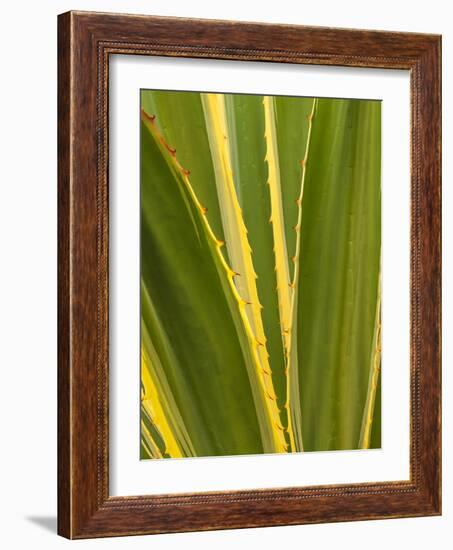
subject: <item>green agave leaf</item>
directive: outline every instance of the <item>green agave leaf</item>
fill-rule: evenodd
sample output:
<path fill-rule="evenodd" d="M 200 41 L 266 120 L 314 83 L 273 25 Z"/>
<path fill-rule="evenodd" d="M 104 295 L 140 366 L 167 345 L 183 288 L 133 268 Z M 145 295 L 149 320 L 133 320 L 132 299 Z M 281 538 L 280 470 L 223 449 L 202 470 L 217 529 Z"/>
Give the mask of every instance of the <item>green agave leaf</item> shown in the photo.
<path fill-rule="evenodd" d="M 282 195 L 276 130 L 274 98 L 270 96 L 264 96 L 263 101 L 265 128 L 264 136 L 266 145 L 266 154 L 265 161 L 268 171 L 267 181 L 269 190 L 271 209 L 270 223 L 272 224 L 273 238 L 273 250 L 275 261 L 275 270 L 277 282 L 276 291 L 277 291 L 281 333 L 285 357 L 288 353 L 289 347 L 291 324 L 291 297 L 292 293 L 290 269 L 287 250 L 282 200 Z M 288 434 L 292 440 L 292 433 Z"/>
<path fill-rule="evenodd" d="M 308 158 L 310 150 L 313 122 L 318 102 L 318 98 L 313 98 L 311 110 L 309 116 L 309 124 L 306 139 L 304 155 L 301 162 L 302 170 L 298 197 L 296 201 L 297 207 L 297 218 L 294 230 L 296 237 L 295 250 L 293 258 L 294 270 L 291 285 L 291 296 L 290 315 L 291 321 L 288 342 L 287 367 L 287 399 L 288 417 L 290 429 L 291 445 L 294 451 L 304 451 L 303 440 L 300 395 L 299 372 L 298 366 L 300 359 L 299 348 L 298 311 L 301 252 L 302 205 L 304 194 Z"/>
<path fill-rule="evenodd" d="M 373 415 L 373 422 L 371 432 L 371 439 L 369 447 L 373 449 L 381 448 L 381 384 L 381 374 L 379 371 L 378 381 L 375 398 L 374 410 Z"/>
<path fill-rule="evenodd" d="M 297 201 L 299 197 L 302 176 L 301 161 L 304 159 L 309 125 L 309 119 L 313 105 L 313 98 L 274 96 L 276 128 L 281 185 L 282 200 L 284 217 L 286 241 L 289 266 L 293 266 L 292 259 L 296 249 L 296 234 L 294 230 L 297 221 L 298 213 Z"/>
<path fill-rule="evenodd" d="M 266 156 L 266 145 L 264 137 L 265 128 L 263 96 L 235 94 L 227 94 L 225 100 L 228 126 L 230 138 L 229 142 L 235 183 L 250 244 L 253 251 L 253 263 L 257 276 L 256 283 L 262 307 L 262 316 L 267 342 L 267 346 L 278 406 L 283 412 L 286 401 L 286 381 L 284 357 L 276 287 L 277 283 L 275 264 L 273 232 L 270 222 L 271 214 L 271 207 L 268 183 L 268 167 L 264 160 Z M 288 424 L 283 417 L 283 423 Z"/>
<path fill-rule="evenodd" d="M 376 309 L 375 326 L 370 359 L 370 367 L 368 385 L 368 390 L 362 419 L 362 423 L 359 442 L 359 448 L 365 449 L 370 447 L 372 436 L 372 432 L 375 408 L 376 408 L 376 395 L 380 381 L 381 355 L 381 313 L 380 309 L 381 305 L 380 294 L 380 281 L 379 279 L 378 294 Z"/>
<path fill-rule="evenodd" d="M 200 92 L 163 91 L 159 90 L 141 90 L 141 106 L 148 114 L 157 116 L 155 121 L 167 143 L 174 147 L 179 161 L 190 173 L 190 181 L 201 204 L 207 209 L 209 222 L 216 236 L 220 239 L 224 240 L 223 230 L 216 188 L 214 184 L 215 179 L 206 127 L 204 121 Z"/>
<path fill-rule="evenodd" d="M 305 450 L 351 449 L 358 447 L 372 364 L 379 282 L 380 244 L 380 102 L 320 99 L 313 122 L 310 149 L 306 165 L 306 177 L 302 208 L 300 274 L 298 286 L 297 341 L 299 384 L 301 400 L 303 441 Z"/>
<path fill-rule="evenodd" d="M 264 367 L 272 373 L 273 391 L 283 425 L 288 431 L 291 450 L 320 450 L 380 447 L 380 318 L 379 312 L 380 204 L 380 102 L 319 99 L 313 120 L 314 98 L 267 97 L 224 94 L 221 130 L 213 142 L 199 93 L 142 91 L 142 106 L 157 119 L 142 123 L 142 339 L 147 377 L 142 405 L 142 456 L 202 456 L 280 451 L 262 377 L 258 376 L 258 366 L 263 367 L 263 348 L 255 346 L 257 338 L 265 343 L 269 358 Z M 290 284 L 285 303 L 292 322 L 283 322 L 276 286 L 286 260 Z M 248 281 L 239 281 L 233 270 L 239 252 Z M 247 297 L 251 290 L 262 309 L 259 320 Z M 223 240 L 233 247 L 232 268 L 226 246 L 219 250 Z M 215 176 L 227 166 L 220 189 Z M 285 363 L 284 340 L 289 344 L 289 355 Z M 290 410 L 289 426 L 284 403 Z M 166 141 L 159 138 L 158 126 Z"/>
<path fill-rule="evenodd" d="M 275 452 L 286 452 L 287 446 L 275 392 L 267 347 L 267 343 L 262 316 L 262 304 L 258 295 L 257 278 L 252 249 L 236 189 L 239 185 L 234 183 L 233 168 L 230 149 L 231 140 L 227 120 L 228 118 L 224 94 L 202 94 L 202 101 L 215 173 L 215 178 L 228 254 L 235 274 L 234 284 L 245 303 L 245 312 L 244 325 L 246 332 L 250 332 L 253 336 L 250 340 L 251 346 L 258 359 L 253 377 L 261 390 L 267 412 L 267 418 L 263 419 L 270 430 L 273 445 L 268 448 Z"/>
<path fill-rule="evenodd" d="M 197 456 L 263 453 L 263 441 L 258 417 L 264 413 L 259 394 L 249 381 L 250 371 L 254 368 L 248 340 L 244 332 L 238 296 L 234 294 L 233 274 L 229 272 L 219 249 L 222 243 L 212 234 L 202 206 L 197 202 L 188 186 L 187 173 L 178 165 L 171 148 L 161 141 L 152 122 L 142 121 L 142 281 L 155 313 L 155 319 L 151 319 L 143 307 L 144 334 L 152 341 L 165 368 L 166 381 Z M 162 350 L 162 342 L 166 343 L 166 354 Z M 142 343 L 147 347 L 145 337 Z"/>
<path fill-rule="evenodd" d="M 142 280 L 141 285 L 141 297 L 142 319 L 141 328 L 142 350 L 142 367 L 141 372 L 142 392 L 142 431 L 145 435 L 144 439 L 150 448 L 154 448 L 150 438 L 159 449 L 162 456 L 166 455 L 172 457 L 195 456 L 196 453 L 184 422 L 167 381 L 165 366 L 175 361 L 171 345 L 164 330 L 160 323 L 155 309 L 146 287 Z M 162 444 L 157 443 L 149 424 L 158 432 Z M 149 337 L 151 332 L 153 338 Z"/>

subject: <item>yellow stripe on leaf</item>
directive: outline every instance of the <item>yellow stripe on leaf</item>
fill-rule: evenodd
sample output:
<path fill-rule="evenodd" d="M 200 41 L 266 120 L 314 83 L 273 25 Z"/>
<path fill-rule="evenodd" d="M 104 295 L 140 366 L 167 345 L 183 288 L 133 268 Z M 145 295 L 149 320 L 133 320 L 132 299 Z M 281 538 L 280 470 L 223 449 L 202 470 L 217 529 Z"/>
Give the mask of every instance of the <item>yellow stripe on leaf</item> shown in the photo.
<path fill-rule="evenodd" d="M 216 183 L 223 228 L 235 286 L 241 305 L 241 310 L 245 312 L 243 319 L 256 365 L 256 376 L 260 385 L 272 430 L 274 452 L 286 452 L 287 448 L 273 384 L 261 312 L 262 307 L 259 298 L 256 282 L 257 276 L 253 266 L 252 251 L 248 240 L 247 233 L 234 183 L 229 143 L 227 121 L 224 96 L 220 94 L 201 94 Z"/>
<path fill-rule="evenodd" d="M 282 336 L 285 353 L 289 350 L 289 335 L 291 320 L 291 284 L 285 233 L 280 176 L 278 148 L 276 131 L 274 99 L 272 96 L 264 96 L 263 100 L 265 119 L 266 160 L 268 167 L 268 180 L 271 208 L 271 220 L 274 244 L 275 266 L 280 320 Z"/>
<path fill-rule="evenodd" d="M 381 282 L 379 277 L 374 334 L 370 362 L 370 370 L 367 395 L 362 421 L 359 445 L 359 449 L 367 449 L 370 447 L 374 413 L 376 396 L 381 366 L 381 311 Z"/>
<path fill-rule="evenodd" d="M 184 456 L 177 442 L 167 417 L 166 411 L 161 401 L 161 396 L 156 382 L 153 378 L 153 371 L 150 359 L 142 346 L 141 359 L 141 378 L 143 386 L 145 390 L 141 402 L 143 408 L 146 412 L 148 416 L 152 421 L 163 440 L 165 445 L 165 453 L 174 458 L 178 458 Z"/>

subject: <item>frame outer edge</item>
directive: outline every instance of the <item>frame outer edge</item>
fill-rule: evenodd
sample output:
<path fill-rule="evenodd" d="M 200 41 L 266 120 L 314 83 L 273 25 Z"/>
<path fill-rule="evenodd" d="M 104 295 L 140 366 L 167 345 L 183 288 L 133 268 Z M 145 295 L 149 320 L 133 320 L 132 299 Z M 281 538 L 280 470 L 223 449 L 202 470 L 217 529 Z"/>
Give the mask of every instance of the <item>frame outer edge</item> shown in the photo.
<path fill-rule="evenodd" d="M 420 249 L 413 276 L 417 278 L 418 322 L 416 328 L 416 340 L 413 345 L 419 349 L 416 392 L 420 400 L 421 407 L 417 462 L 417 481 L 421 497 L 429 505 L 430 515 L 442 515 L 441 498 L 442 491 L 441 468 L 442 451 L 441 444 L 441 264 L 441 37 L 437 36 L 420 57 L 415 70 L 419 80 L 417 109 L 419 114 L 413 131 L 417 137 L 417 149 L 413 152 L 417 167 L 417 194 L 414 198 L 419 213 L 415 218 L 414 231 L 416 239 L 419 243 Z"/>
<path fill-rule="evenodd" d="M 426 107 L 427 118 L 426 122 L 433 144 L 430 152 L 429 177 L 433 187 L 431 197 L 434 198 L 431 209 L 428 213 L 431 219 L 433 244 L 431 262 L 432 286 L 432 294 L 431 298 L 433 335 L 432 380 L 430 387 L 433 412 L 432 422 L 433 426 L 432 440 L 433 456 L 429 463 L 431 467 L 430 477 L 431 481 L 430 490 L 434 515 L 442 515 L 442 362 L 442 248 L 442 37 L 438 36 L 430 51 L 426 64 L 426 69 L 430 71 L 432 86 L 432 100 L 427 96 L 426 101 L 430 108 Z"/>
<path fill-rule="evenodd" d="M 437 304 L 438 350 L 437 372 L 438 388 L 437 425 L 437 484 L 436 488 L 437 492 L 434 505 L 439 516 L 442 515 L 442 418 L 442 35 L 438 35 L 436 43 L 435 61 L 434 59 L 436 73 L 435 82 L 436 96 L 438 108 L 436 119 L 437 144 L 436 155 L 434 160 L 434 164 L 436 172 L 436 182 L 438 189 L 439 200 L 438 209 L 438 234 L 436 235 L 438 244 L 438 272 L 436 276 L 437 292 L 436 296 Z"/>
<path fill-rule="evenodd" d="M 57 502 L 58 510 L 57 531 L 59 535 L 70 538 L 72 534 L 72 517 L 71 495 L 72 491 L 71 474 L 71 391 L 70 378 L 71 374 L 70 353 L 71 344 L 70 331 L 70 213 L 71 133 L 71 34 L 72 18 L 69 12 L 58 16 L 58 172 L 58 317 L 58 459 L 58 493 Z"/>
<path fill-rule="evenodd" d="M 96 38 L 89 23 L 72 11 L 59 16 L 59 117 L 59 191 L 61 195 L 59 201 L 59 323 L 59 487 L 58 533 L 68 538 L 78 538 L 98 510 L 104 499 L 100 491 L 102 475 L 99 465 L 103 450 L 98 439 L 97 426 L 103 399 L 98 390 L 98 366 L 100 333 L 99 324 L 100 305 L 105 297 L 100 295 L 99 282 L 100 259 L 99 254 L 98 187 L 97 183 L 99 162 L 96 94 L 97 72 Z"/>

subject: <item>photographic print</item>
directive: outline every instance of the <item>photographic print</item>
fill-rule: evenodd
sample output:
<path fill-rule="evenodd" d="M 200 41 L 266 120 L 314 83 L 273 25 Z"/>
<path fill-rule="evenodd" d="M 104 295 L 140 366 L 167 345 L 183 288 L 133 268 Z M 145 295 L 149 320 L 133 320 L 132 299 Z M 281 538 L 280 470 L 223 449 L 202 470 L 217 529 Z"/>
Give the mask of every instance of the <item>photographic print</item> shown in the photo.
<path fill-rule="evenodd" d="M 381 101 L 374 100 L 250 95 L 173 91 L 141 90 L 141 432 L 140 458 L 145 459 L 220 456 L 380 448 L 381 444 Z"/>

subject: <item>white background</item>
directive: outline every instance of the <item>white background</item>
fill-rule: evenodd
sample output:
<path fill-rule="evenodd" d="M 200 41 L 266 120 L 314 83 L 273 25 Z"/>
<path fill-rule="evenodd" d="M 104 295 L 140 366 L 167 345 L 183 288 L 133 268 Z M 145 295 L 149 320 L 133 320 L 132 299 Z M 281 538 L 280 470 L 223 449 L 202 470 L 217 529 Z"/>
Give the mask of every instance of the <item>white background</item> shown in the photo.
<path fill-rule="evenodd" d="M 110 495 L 130 495 L 296 486 L 409 479 L 409 278 L 409 215 L 410 103 L 408 71 L 392 71 L 380 69 L 333 68 L 282 64 L 144 57 L 115 56 L 111 62 L 109 103 L 111 128 L 110 153 L 110 269 Z M 213 91 L 297 95 L 328 97 L 334 90 L 337 97 L 382 99 L 382 294 L 383 298 L 382 343 L 383 352 L 382 387 L 382 450 L 276 454 L 256 456 L 215 457 L 178 460 L 138 460 L 140 432 L 139 406 L 140 322 L 139 287 L 140 257 L 139 234 L 139 134 L 139 91 L 140 87 L 151 88 Z"/>
<path fill-rule="evenodd" d="M 1 542 L 4 548 L 57 548 L 70 545 L 86 548 L 98 547 L 175 549 L 182 546 L 196 549 L 243 547 L 277 548 L 288 545 L 322 548 L 330 546 L 352 549 L 395 547 L 401 544 L 416 549 L 431 547 L 445 549 L 450 547 L 453 523 L 453 475 L 448 465 L 452 463 L 453 377 L 447 366 L 453 361 L 451 341 L 447 337 L 452 325 L 451 288 L 453 251 L 451 199 L 452 161 L 444 154 L 444 511 L 443 517 L 186 534 L 76 542 L 69 542 L 55 536 L 56 494 L 56 83 L 56 14 L 69 9 L 81 9 L 334 26 L 443 33 L 444 60 L 444 152 L 451 151 L 453 134 L 451 108 L 453 62 L 453 25 L 448 2 L 440 0 L 403 2 L 383 0 L 378 4 L 352 0 L 307 2 L 284 0 L 272 3 L 232 0 L 222 3 L 210 3 L 205 0 L 141 1 L 43 1 L 39 2 L 9 2 L 2 6 L 2 80 L 0 88 L 1 174 L 2 193 L 0 203 L 1 267 L 0 278 L 1 343 L 0 347 L 2 382 L 0 389 L 1 446 L 0 491 Z"/>

